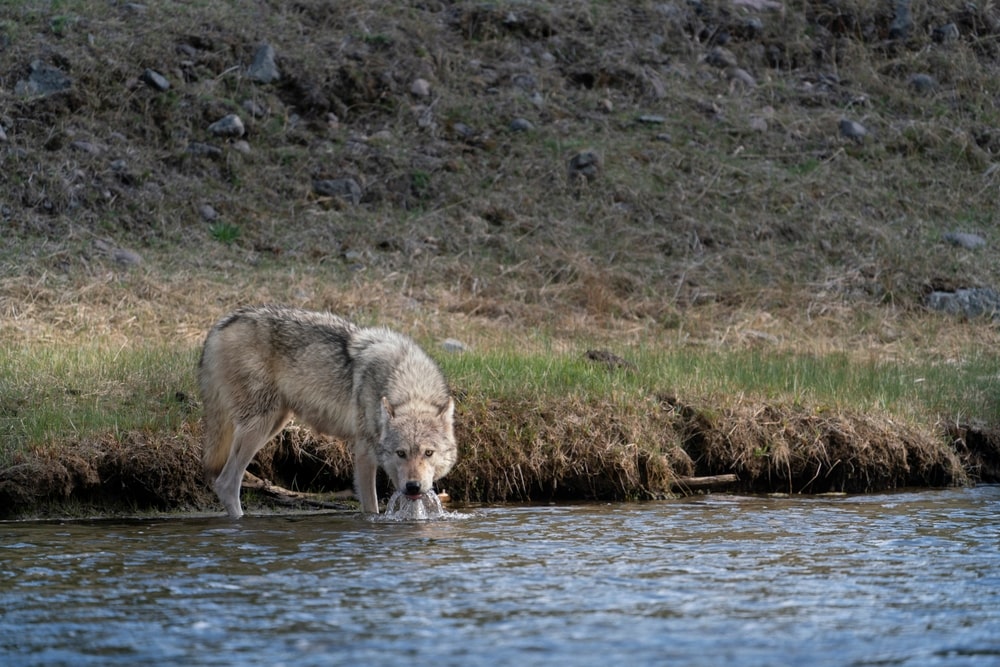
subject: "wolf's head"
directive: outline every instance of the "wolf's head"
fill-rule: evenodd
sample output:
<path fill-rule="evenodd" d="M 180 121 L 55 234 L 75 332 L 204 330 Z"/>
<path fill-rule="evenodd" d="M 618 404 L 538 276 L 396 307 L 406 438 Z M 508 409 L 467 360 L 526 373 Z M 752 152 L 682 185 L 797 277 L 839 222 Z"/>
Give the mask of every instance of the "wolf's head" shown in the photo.
<path fill-rule="evenodd" d="M 433 482 L 447 474 L 457 460 L 457 450 L 453 426 L 454 402 L 451 398 L 445 407 L 419 403 L 409 403 L 394 407 L 383 396 L 381 410 L 381 433 L 379 447 L 379 464 L 387 474 L 396 488 L 412 499 L 416 499 L 432 489 Z"/>

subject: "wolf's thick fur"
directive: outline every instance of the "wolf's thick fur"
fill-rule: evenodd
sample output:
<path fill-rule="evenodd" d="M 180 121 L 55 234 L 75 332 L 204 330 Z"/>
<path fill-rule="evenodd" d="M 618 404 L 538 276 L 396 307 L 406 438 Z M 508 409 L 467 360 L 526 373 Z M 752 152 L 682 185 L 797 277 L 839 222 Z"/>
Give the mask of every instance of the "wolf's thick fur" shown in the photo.
<path fill-rule="evenodd" d="M 204 408 L 204 439 L 203 460 L 206 476 L 231 517 L 243 516 L 239 495 L 244 473 L 252 458 L 294 416 L 318 432 L 353 441 L 355 489 L 364 512 L 378 513 L 375 483 L 377 468 L 381 466 L 397 489 L 414 498 L 430 490 L 434 481 L 448 473 L 458 457 L 453 428 L 454 403 L 440 369 L 410 338 L 385 328 L 361 328 L 335 315 L 279 306 L 241 308 L 216 323 L 206 338 L 199 365 L 198 376 Z"/>

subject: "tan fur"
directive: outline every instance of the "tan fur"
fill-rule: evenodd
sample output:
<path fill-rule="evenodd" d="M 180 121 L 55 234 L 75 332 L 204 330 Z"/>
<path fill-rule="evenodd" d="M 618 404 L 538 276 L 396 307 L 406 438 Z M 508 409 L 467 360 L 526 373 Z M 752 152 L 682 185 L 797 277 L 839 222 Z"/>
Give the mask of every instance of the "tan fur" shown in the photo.
<path fill-rule="evenodd" d="M 355 487 L 364 512 L 379 512 L 374 480 L 378 466 L 383 468 L 397 489 L 415 497 L 431 490 L 433 482 L 449 472 L 457 457 L 453 426 L 454 403 L 439 369 L 411 339 L 385 328 L 363 329 L 333 315 L 277 306 L 240 309 L 219 321 L 207 336 L 198 368 L 205 418 L 203 461 L 205 476 L 233 518 L 243 515 L 239 495 L 243 474 L 255 454 L 294 416 L 318 432 L 354 441 Z"/>

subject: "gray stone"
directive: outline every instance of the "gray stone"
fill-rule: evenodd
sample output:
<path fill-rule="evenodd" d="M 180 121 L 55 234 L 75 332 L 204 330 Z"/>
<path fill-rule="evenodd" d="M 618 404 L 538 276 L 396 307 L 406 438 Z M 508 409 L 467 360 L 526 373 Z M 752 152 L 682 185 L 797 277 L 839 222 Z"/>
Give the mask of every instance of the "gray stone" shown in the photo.
<path fill-rule="evenodd" d="M 858 143 L 864 142 L 864 137 L 868 135 L 868 130 L 858 122 L 844 118 L 839 121 L 839 130 L 841 135 Z"/>
<path fill-rule="evenodd" d="M 937 81 L 933 76 L 923 73 L 916 73 L 911 76 L 908 81 L 909 86 L 915 91 L 919 93 L 924 93 L 931 92 L 937 88 Z"/>
<path fill-rule="evenodd" d="M 955 290 L 954 292 L 936 291 L 929 294 L 924 301 L 929 309 L 949 314 L 963 316 L 970 318 L 989 317 L 996 320 L 1000 309 L 1000 294 L 991 288 L 969 288 Z"/>
<path fill-rule="evenodd" d="M 214 159 L 222 158 L 221 157 L 223 153 L 221 149 L 212 145 L 200 142 L 190 142 L 187 147 L 186 150 L 189 154 L 200 157 L 206 157 Z"/>
<path fill-rule="evenodd" d="M 532 130 L 534 126 L 531 122 L 526 119 L 522 118 L 515 118 L 511 123 L 509 127 L 511 131 L 519 132 L 523 132 Z"/>
<path fill-rule="evenodd" d="M 711 49 L 705 57 L 705 62 L 713 66 L 723 69 L 730 67 L 738 67 L 738 62 L 734 54 L 726 48 L 720 46 L 716 46 Z"/>
<path fill-rule="evenodd" d="M 275 61 L 275 51 L 270 45 L 265 43 L 259 46 L 254 55 L 253 61 L 249 67 L 247 72 L 250 79 L 258 83 L 266 84 L 274 82 L 280 78 L 280 71 L 277 67 Z"/>
<path fill-rule="evenodd" d="M 955 246 L 970 250 L 976 249 L 985 246 L 986 242 L 984 238 L 976 234 L 961 232 L 948 232 L 943 235 L 945 241 Z"/>
<path fill-rule="evenodd" d="M 425 98 L 431 95 L 431 84 L 426 80 L 422 78 L 417 78 L 412 83 L 410 89 L 411 94 L 417 97 Z"/>
<path fill-rule="evenodd" d="M 912 0 L 896 0 L 895 5 L 895 13 L 894 18 L 889 28 L 889 39 L 907 39 L 910 35 L 913 27 L 913 23 L 910 6 Z"/>
<path fill-rule="evenodd" d="M 738 67 L 728 67 L 725 71 L 728 78 L 732 84 L 739 84 L 747 88 L 755 88 L 757 84 L 756 80 L 750 73 L 743 69 Z"/>
<path fill-rule="evenodd" d="M 592 151 L 584 151 L 575 155 L 569 160 L 567 169 L 568 177 L 571 182 L 578 182 L 582 180 L 591 181 L 595 180 L 600 173 L 601 165 L 601 161 L 599 155 Z"/>
<path fill-rule="evenodd" d="M 241 103 L 242 108 L 253 118 L 261 118 L 267 115 L 268 111 L 256 101 L 251 99 L 246 99 Z"/>
<path fill-rule="evenodd" d="M 657 115 L 648 114 L 644 115 L 640 115 L 637 119 L 639 123 L 655 125 L 662 124 L 666 122 L 666 118 L 661 115 Z"/>
<path fill-rule="evenodd" d="M 112 253 L 112 257 L 115 262 L 123 266 L 137 266 L 142 264 L 142 257 L 135 251 L 123 248 L 115 248 Z"/>
<path fill-rule="evenodd" d="M 140 77 L 142 81 L 151 87 L 159 91 L 164 92 L 170 89 L 170 83 L 164 76 L 154 70 L 147 68 Z"/>
<path fill-rule="evenodd" d="M 96 156 L 103 152 L 103 148 L 91 142 L 80 140 L 76 140 L 69 144 L 69 149 L 79 152 L 85 153 Z"/>
<path fill-rule="evenodd" d="M 321 196 L 338 198 L 347 200 L 355 205 L 359 205 L 362 195 L 362 189 L 358 182 L 352 178 L 347 177 L 343 178 L 314 180 L 313 185 L 313 189 L 315 193 Z"/>
<path fill-rule="evenodd" d="M 211 222 L 216 220 L 219 216 L 215 208 L 206 202 L 198 207 L 198 211 L 203 220 Z"/>
<path fill-rule="evenodd" d="M 46 64 L 36 59 L 30 66 L 30 73 L 27 79 L 19 80 L 15 86 L 15 93 L 22 96 L 31 96 L 38 95 L 45 96 L 70 89 L 73 84 L 72 79 L 57 68 Z"/>
<path fill-rule="evenodd" d="M 238 115 L 234 114 L 230 114 L 213 123 L 208 127 L 208 131 L 216 136 L 223 137 L 242 137 L 245 131 L 244 124 Z"/>
<path fill-rule="evenodd" d="M 932 32 L 932 39 L 938 43 L 948 43 L 957 41 L 960 37 L 960 33 L 959 29 L 955 23 L 949 23 L 935 28 Z"/>
<path fill-rule="evenodd" d="M 452 338 L 448 338 L 441 342 L 441 347 L 446 351 L 452 353 L 461 353 L 466 351 L 469 348 L 462 342 Z"/>

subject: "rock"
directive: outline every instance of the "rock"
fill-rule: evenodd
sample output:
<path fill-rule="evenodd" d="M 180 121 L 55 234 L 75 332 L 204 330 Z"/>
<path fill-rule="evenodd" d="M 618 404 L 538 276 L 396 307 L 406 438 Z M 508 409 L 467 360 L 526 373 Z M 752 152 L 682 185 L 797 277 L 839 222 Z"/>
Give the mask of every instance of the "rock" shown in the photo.
<path fill-rule="evenodd" d="M 935 28 L 932 32 L 932 40 L 938 43 L 949 43 L 957 41 L 960 37 L 960 33 L 959 29 L 955 23 L 949 23 Z"/>
<path fill-rule="evenodd" d="M 431 92 L 431 86 L 429 82 L 422 78 L 417 78 L 412 83 L 410 89 L 411 94 L 417 97 L 425 98 L 430 96 Z"/>
<path fill-rule="evenodd" d="M 96 156 L 103 152 L 103 148 L 90 142 L 81 140 L 77 140 L 69 143 L 69 148 L 72 150 Z"/>
<path fill-rule="evenodd" d="M 123 248 L 116 248 L 112 253 L 112 258 L 116 263 L 126 267 L 142 265 L 143 258 L 137 252 Z"/>
<path fill-rule="evenodd" d="M 245 99 L 241 105 L 242 109 L 248 113 L 253 118 L 261 118 L 267 115 L 267 110 L 257 102 L 251 99 Z"/>
<path fill-rule="evenodd" d="M 0 125 L 0 141 L 6 142 L 8 139 L 7 135 L 2 125 Z"/>
<path fill-rule="evenodd" d="M 245 130 L 243 122 L 237 114 L 230 114 L 213 123 L 208 127 L 208 131 L 214 135 L 220 137 L 239 137 L 243 136 Z"/>
<path fill-rule="evenodd" d="M 913 27 L 913 23 L 910 6 L 912 0 L 896 0 L 895 5 L 895 13 L 894 18 L 889 28 L 889 39 L 906 39 L 909 37 Z"/>
<path fill-rule="evenodd" d="M 925 304 L 932 310 L 943 312 L 954 315 L 960 315 L 971 319 L 986 316 L 996 319 L 1000 310 L 1000 294 L 991 288 L 968 288 L 966 289 L 959 289 L 952 292 L 938 291 L 932 292 L 926 297 Z"/>
<path fill-rule="evenodd" d="M 532 92 L 538 89 L 538 83 L 533 75 L 521 73 L 519 74 L 515 74 L 511 79 L 511 83 L 516 87 L 524 91 Z"/>
<path fill-rule="evenodd" d="M 441 347 L 446 351 L 452 353 L 461 353 L 467 351 L 468 347 L 462 342 L 452 338 L 448 338 L 441 342 Z"/>
<path fill-rule="evenodd" d="M 755 78 L 744 69 L 737 67 L 727 67 L 725 71 L 726 75 L 732 84 L 740 84 L 747 88 L 755 88 L 757 85 Z"/>
<path fill-rule="evenodd" d="M 596 152 L 587 150 L 579 153 L 575 155 L 569 160 L 567 170 L 569 180 L 574 183 L 582 181 L 592 181 L 596 179 L 600 172 L 601 166 L 600 158 Z"/>
<path fill-rule="evenodd" d="M 841 135 L 858 143 L 864 142 L 864 137 L 868 135 L 868 130 L 862 125 L 855 121 L 844 118 L 839 121 L 839 130 Z"/>
<path fill-rule="evenodd" d="M 314 180 L 313 185 L 313 189 L 315 193 L 321 196 L 338 198 L 350 201 L 353 205 L 359 205 L 362 195 L 362 189 L 358 182 L 352 178 L 347 177 L 343 178 Z"/>
<path fill-rule="evenodd" d="M 662 124 L 666 122 L 666 117 L 659 115 L 652 115 L 648 114 L 646 115 L 642 115 L 637 118 L 638 122 L 644 124 L 657 125 Z"/>
<path fill-rule="evenodd" d="M 730 67 L 737 67 L 738 63 L 734 54 L 729 50 L 719 46 L 715 46 L 709 51 L 705 58 L 705 62 L 713 66 L 723 69 Z"/>
<path fill-rule="evenodd" d="M 198 206 L 198 211 L 203 220 L 208 221 L 215 221 L 219 216 L 217 211 L 209 204 L 205 203 Z"/>
<path fill-rule="evenodd" d="M 207 157 L 213 159 L 221 158 L 223 153 L 221 149 L 212 145 L 200 142 L 190 142 L 187 147 L 186 150 L 189 154 L 200 157 Z"/>
<path fill-rule="evenodd" d="M 151 87 L 161 92 L 164 92 L 170 89 L 170 83 L 164 76 L 154 70 L 147 68 L 139 78 L 145 83 Z"/>
<path fill-rule="evenodd" d="M 472 139 L 477 135 L 477 131 L 470 126 L 462 122 L 455 122 L 452 126 L 452 128 L 458 137 L 464 140 L 468 140 Z"/>
<path fill-rule="evenodd" d="M 943 239 L 952 245 L 970 250 L 985 246 L 986 242 L 984 238 L 976 234 L 960 232 L 948 232 L 943 235 Z"/>
<path fill-rule="evenodd" d="M 109 242 L 102 239 L 95 239 L 93 243 L 95 248 L 101 253 L 109 257 L 116 263 L 127 267 L 140 265 L 143 261 L 141 255 L 132 250 L 118 247 Z"/>
<path fill-rule="evenodd" d="M 30 73 L 27 79 L 18 81 L 15 87 L 15 93 L 21 96 L 32 96 L 36 95 L 45 96 L 60 92 L 72 88 L 73 80 L 57 68 L 46 64 L 36 59 L 30 66 Z"/>
<path fill-rule="evenodd" d="M 509 127 L 511 131 L 520 132 L 524 132 L 532 130 L 534 127 L 532 123 L 526 119 L 522 118 L 515 118 L 511 122 Z"/>
<path fill-rule="evenodd" d="M 264 84 L 271 83 L 280 78 L 280 72 L 275 63 L 275 51 L 269 44 L 265 43 L 259 46 L 255 52 L 252 62 L 247 71 L 248 77 L 253 81 Z"/>
<path fill-rule="evenodd" d="M 916 92 L 921 93 L 925 93 L 930 92 L 936 89 L 938 84 L 935 78 L 929 74 L 921 73 L 916 73 L 911 76 L 908 81 L 908 85 Z"/>

